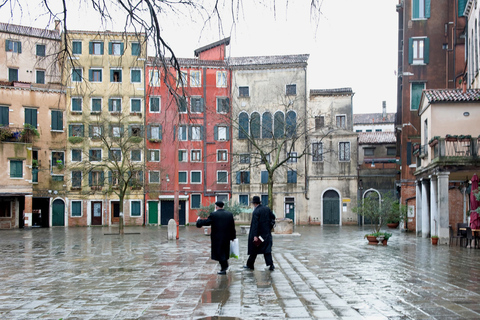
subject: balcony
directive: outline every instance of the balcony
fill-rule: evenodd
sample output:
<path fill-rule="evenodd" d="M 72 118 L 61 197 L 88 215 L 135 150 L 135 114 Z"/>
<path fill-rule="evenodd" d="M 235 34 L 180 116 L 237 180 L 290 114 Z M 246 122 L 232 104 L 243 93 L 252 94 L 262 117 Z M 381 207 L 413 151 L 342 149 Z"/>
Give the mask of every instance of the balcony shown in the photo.
<path fill-rule="evenodd" d="M 14 127 L 4 126 L 0 128 L 0 143 L 6 142 L 27 143 L 32 143 L 34 138 L 39 136 L 38 131 L 33 127 Z"/>
<path fill-rule="evenodd" d="M 442 138 L 437 137 L 433 139 L 427 144 L 419 146 L 418 159 L 423 167 L 443 165 L 477 165 L 480 160 L 478 156 L 480 152 L 480 147 L 479 138 L 463 137 L 461 136 L 457 138 L 448 137 Z M 428 156 L 429 151 L 431 153 L 430 160 Z M 417 160 L 417 168 L 419 163 Z"/>

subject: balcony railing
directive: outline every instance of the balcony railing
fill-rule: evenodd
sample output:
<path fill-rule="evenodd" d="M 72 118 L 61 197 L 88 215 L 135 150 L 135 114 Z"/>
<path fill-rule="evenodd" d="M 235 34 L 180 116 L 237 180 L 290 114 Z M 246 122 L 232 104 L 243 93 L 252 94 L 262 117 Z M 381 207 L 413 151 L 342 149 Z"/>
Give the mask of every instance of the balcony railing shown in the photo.
<path fill-rule="evenodd" d="M 16 127 L 2 126 L 0 129 L 0 142 L 9 142 L 28 143 L 32 143 L 34 138 L 38 134 L 35 129 L 32 129 L 20 127 Z"/>
<path fill-rule="evenodd" d="M 480 144 L 477 138 L 457 139 L 440 138 L 435 140 L 428 145 L 424 145 L 427 149 L 431 149 L 432 153 L 432 161 L 439 160 L 447 160 L 447 158 L 462 160 L 477 160 L 479 152 Z"/>

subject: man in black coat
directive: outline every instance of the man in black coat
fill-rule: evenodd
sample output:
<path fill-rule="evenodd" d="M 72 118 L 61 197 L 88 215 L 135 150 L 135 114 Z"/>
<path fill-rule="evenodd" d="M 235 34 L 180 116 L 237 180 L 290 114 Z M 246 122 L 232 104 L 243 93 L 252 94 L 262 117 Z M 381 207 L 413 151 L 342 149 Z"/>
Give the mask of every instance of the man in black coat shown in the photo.
<path fill-rule="evenodd" d="M 263 254 L 266 264 L 272 272 L 275 269 L 271 253 L 272 251 L 273 240 L 272 239 L 271 230 L 275 223 L 275 216 L 272 212 L 269 207 L 261 205 L 260 199 L 257 195 L 252 198 L 252 203 L 255 207 L 254 212 L 253 210 L 248 242 L 248 253 L 249 257 L 244 268 L 253 270 L 255 261 L 258 254 Z M 260 240 L 263 239 L 263 242 Z"/>
<path fill-rule="evenodd" d="M 215 204 L 216 211 L 212 212 L 207 219 L 198 219 L 196 224 L 197 228 L 204 226 L 211 226 L 211 259 L 219 262 L 221 269 L 217 274 L 226 274 L 228 267 L 228 261 L 230 253 L 230 241 L 236 238 L 236 233 L 234 219 L 232 213 L 224 210 L 224 203 L 218 200 Z"/>

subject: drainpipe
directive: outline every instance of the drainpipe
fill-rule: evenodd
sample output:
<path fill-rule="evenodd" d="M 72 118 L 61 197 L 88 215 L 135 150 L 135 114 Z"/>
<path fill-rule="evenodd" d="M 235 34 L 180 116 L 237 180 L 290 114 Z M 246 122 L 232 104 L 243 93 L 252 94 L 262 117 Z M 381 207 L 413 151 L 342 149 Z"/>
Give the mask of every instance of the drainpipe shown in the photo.
<path fill-rule="evenodd" d="M 206 100 L 207 96 L 206 89 L 207 84 L 206 82 L 207 74 L 207 70 L 204 66 L 203 71 L 203 151 L 202 158 L 206 160 L 207 146 L 207 118 L 206 120 L 207 111 Z M 207 162 L 203 160 L 203 169 L 204 173 L 203 182 L 203 192 L 205 198 L 207 195 Z"/>
<path fill-rule="evenodd" d="M 304 75 L 305 79 L 304 84 L 305 88 L 304 109 L 304 118 L 305 116 L 304 123 L 304 130 L 305 148 L 309 148 L 307 133 L 307 123 L 308 125 L 307 118 L 307 95 L 308 91 L 307 86 L 307 69 L 308 68 L 304 67 Z M 304 195 L 306 200 L 309 200 L 308 191 L 309 186 L 308 171 L 308 155 L 305 155 L 304 166 L 305 164 L 305 188 Z"/>

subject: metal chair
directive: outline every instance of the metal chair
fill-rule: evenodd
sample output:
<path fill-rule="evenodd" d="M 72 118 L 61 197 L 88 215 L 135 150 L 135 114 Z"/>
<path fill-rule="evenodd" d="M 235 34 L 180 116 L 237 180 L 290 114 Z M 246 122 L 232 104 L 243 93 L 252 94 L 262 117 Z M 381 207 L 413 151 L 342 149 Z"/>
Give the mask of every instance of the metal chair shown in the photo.
<path fill-rule="evenodd" d="M 462 247 L 463 240 L 466 240 L 466 235 L 467 237 L 466 231 L 467 226 L 468 228 L 468 223 L 457 223 L 457 236 L 460 236 L 460 244 Z M 464 228 L 465 230 L 461 230 L 459 229 Z"/>
<path fill-rule="evenodd" d="M 467 227 L 466 232 L 466 241 L 467 241 L 465 245 L 465 247 L 466 247 L 470 246 L 471 248 L 471 242 L 473 238 L 472 231 L 470 227 Z"/>
<path fill-rule="evenodd" d="M 462 236 L 457 233 L 457 235 L 454 235 L 454 231 L 451 225 L 449 225 L 449 235 L 450 237 L 449 242 L 449 246 L 451 245 L 454 239 L 455 239 L 456 246 L 457 244 L 458 246 L 458 239 L 460 239 L 460 243 L 462 240 Z M 461 245 L 461 243 L 459 244 Z"/>

